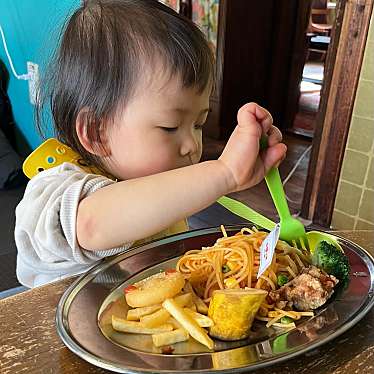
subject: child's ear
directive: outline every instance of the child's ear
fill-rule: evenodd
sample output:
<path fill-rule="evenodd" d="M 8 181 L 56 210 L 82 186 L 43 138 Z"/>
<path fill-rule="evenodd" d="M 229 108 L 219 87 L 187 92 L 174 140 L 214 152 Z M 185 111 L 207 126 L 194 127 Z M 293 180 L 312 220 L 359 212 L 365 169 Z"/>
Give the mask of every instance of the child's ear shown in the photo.
<path fill-rule="evenodd" d="M 77 117 L 75 126 L 76 128 L 76 133 L 81 144 L 87 151 L 97 156 L 104 157 L 110 155 L 109 148 L 107 142 L 107 138 L 106 134 L 104 130 L 100 130 L 100 142 L 90 139 L 89 132 L 88 128 L 90 120 L 90 111 L 87 107 L 80 110 Z"/>

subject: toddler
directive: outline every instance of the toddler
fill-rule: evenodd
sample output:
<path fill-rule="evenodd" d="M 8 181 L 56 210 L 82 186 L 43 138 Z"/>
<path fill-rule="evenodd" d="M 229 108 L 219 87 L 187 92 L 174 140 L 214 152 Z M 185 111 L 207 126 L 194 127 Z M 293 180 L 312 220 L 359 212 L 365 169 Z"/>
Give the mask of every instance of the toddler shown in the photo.
<path fill-rule="evenodd" d="M 45 96 L 50 103 L 57 138 L 79 156 L 81 162 L 63 162 L 38 173 L 29 182 L 23 198 L 16 209 L 15 238 L 18 250 L 17 277 L 22 284 L 32 287 L 83 272 L 104 257 L 122 252 L 140 242 L 187 230 L 186 218 L 210 205 L 223 195 L 248 188 L 260 182 L 269 169 L 278 164 L 285 157 L 286 147 L 281 142 L 281 134 L 272 124 L 272 118 L 266 110 L 253 103 L 245 104 L 238 112 L 238 123 L 219 159 L 199 163 L 202 151 L 202 132 L 209 110 L 209 99 L 214 83 L 214 57 L 203 34 L 193 23 L 155 0 L 104 0 L 87 2 L 73 14 L 66 25 L 54 66 L 50 88 Z M 269 147 L 259 152 L 259 140 L 262 134 L 267 134 Z"/>

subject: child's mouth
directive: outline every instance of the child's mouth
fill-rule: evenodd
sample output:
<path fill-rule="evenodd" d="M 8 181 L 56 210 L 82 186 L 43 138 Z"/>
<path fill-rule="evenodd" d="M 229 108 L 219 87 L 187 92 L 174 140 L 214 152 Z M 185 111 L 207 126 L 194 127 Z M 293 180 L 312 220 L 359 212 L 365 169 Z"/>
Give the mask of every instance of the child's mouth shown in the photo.
<path fill-rule="evenodd" d="M 191 165 L 195 164 L 194 163 L 190 154 L 188 154 L 189 160 Z"/>

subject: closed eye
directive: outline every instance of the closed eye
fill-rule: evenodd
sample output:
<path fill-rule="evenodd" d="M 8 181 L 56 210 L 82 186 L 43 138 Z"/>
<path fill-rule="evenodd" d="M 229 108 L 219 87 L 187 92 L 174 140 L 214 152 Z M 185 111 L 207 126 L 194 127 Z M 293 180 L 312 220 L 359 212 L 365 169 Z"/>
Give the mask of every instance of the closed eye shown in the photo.
<path fill-rule="evenodd" d="M 159 128 L 162 130 L 166 132 L 171 132 L 169 133 L 177 131 L 178 127 L 164 127 L 160 126 Z"/>

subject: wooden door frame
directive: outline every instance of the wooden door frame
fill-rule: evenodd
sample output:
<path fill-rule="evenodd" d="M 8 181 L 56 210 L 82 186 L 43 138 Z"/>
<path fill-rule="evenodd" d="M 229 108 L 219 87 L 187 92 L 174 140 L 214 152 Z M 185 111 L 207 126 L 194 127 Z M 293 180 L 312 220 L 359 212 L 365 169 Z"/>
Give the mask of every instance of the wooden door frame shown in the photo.
<path fill-rule="evenodd" d="M 335 26 L 333 30 L 330 47 L 327 56 L 324 79 L 321 95 L 321 101 L 316 121 L 316 125 L 301 212 L 302 217 L 310 219 L 316 224 L 325 227 L 330 227 L 345 149 L 361 68 L 373 6 L 373 0 L 338 0 L 337 5 Z"/>

